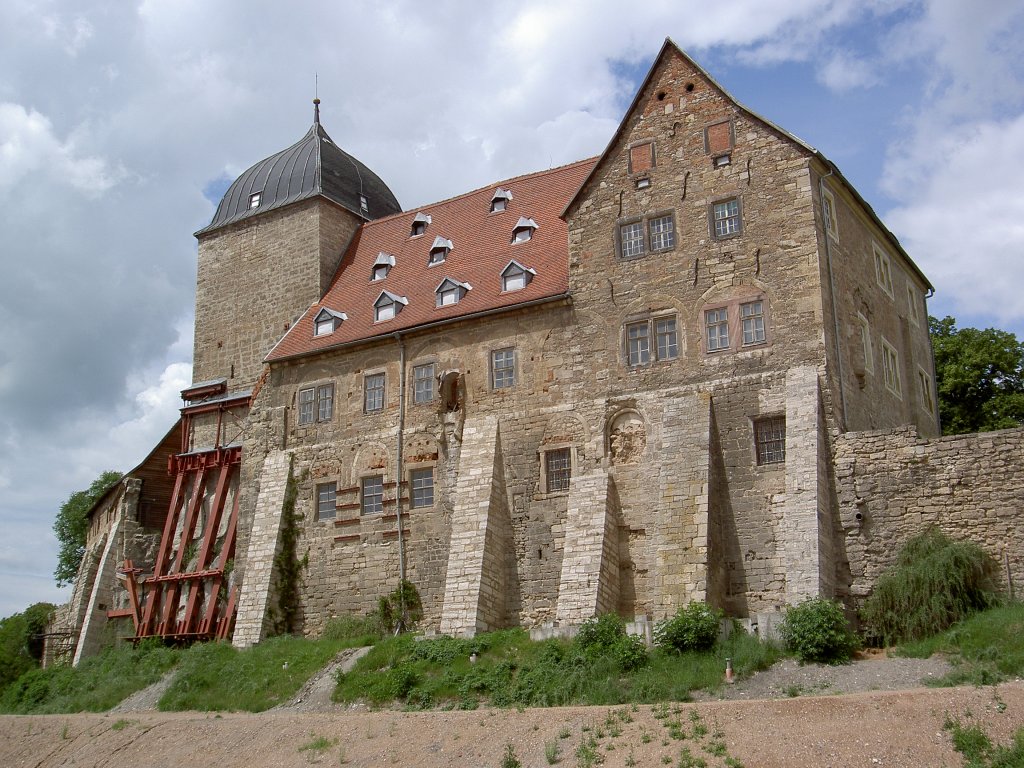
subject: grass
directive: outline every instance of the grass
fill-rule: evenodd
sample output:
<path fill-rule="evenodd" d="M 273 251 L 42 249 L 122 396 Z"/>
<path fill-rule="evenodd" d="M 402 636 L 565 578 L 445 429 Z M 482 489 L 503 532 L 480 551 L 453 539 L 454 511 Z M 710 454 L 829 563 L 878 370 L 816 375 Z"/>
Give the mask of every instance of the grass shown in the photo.
<path fill-rule="evenodd" d="M 178 671 L 171 685 L 157 704 L 161 711 L 195 710 L 200 711 L 238 711 L 261 712 L 287 700 L 313 675 L 327 664 L 345 645 L 344 641 L 312 640 L 290 636 L 281 636 L 266 640 L 246 650 L 239 650 L 227 643 L 208 643 L 194 645 L 183 654 Z"/>
<path fill-rule="evenodd" d="M 397 702 L 411 708 L 453 707 L 474 708 L 484 702 L 501 707 L 585 705 L 618 705 L 632 702 L 647 703 L 668 700 L 686 700 L 693 689 L 717 689 L 723 682 L 726 657 L 732 657 L 734 669 L 740 677 L 768 667 L 781 656 L 779 649 L 739 632 L 710 652 L 675 653 L 653 650 L 646 665 L 625 672 L 612 657 L 580 652 L 572 642 L 553 640 L 532 643 L 522 629 L 512 629 L 477 636 L 471 640 L 440 638 L 416 642 L 409 636 L 392 637 L 376 645 L 349 673 L 341 677 L 333 698 L 346 703 L 362 700 L 379 707 Z M 474 651 L 479 655 L 475 664 L 468 659 Z"/>
<path fill-rule="evenodd" d="M 936 653 L 947 654 L 955 667 L 949 674 L 928 684 L 939 686 L 950 686 L 966 684 L 988 685 L 1024 675 L 1024 603 L 1013 603 L 979 612 L 944 632 L 922 640 L 900 646 L 899 654 L 912 657 L 926 658 Z"/>
<path fill-rule="evenodd" d="M 78 667 L 60 666 L 31 670 L 4 688 L 0 697 L 0 712 L 14 714 L 46 714 L 80 712 L 97 712 L 109 709 L 131 694 L 156 682 L 179 661 L 182 652 L 148 641 L 135 648 L 127 645 L 107 650 L 96 656 L 86 659 Z"/>
<path fill-rule="evenodd" d="M 1024 765 L 1024 728 L 1017 729 L 1011 746 L 994 745 L 989 737 L 980 727 L 964 725 L 960 720 L 947 718 L 943 728 L 950 733 L 953 743 L 954 749 L 964 757 L 965 768 L 1019 768 Z"/>

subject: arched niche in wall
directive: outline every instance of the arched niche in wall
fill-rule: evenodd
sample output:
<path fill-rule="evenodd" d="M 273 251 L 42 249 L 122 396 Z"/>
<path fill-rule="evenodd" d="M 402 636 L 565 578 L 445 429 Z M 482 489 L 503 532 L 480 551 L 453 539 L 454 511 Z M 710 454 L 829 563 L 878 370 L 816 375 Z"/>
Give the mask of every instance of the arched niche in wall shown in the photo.
<path fill-rule="evenodd" d="M 647 430 L 645 420 L 639 412 L 633 409 L 625 409 L 615 414 L 608 422 L 607 437 L 607 447 L 609 459 L 612 465 L 632 465 L 639 464 L 647 445 Z"/>

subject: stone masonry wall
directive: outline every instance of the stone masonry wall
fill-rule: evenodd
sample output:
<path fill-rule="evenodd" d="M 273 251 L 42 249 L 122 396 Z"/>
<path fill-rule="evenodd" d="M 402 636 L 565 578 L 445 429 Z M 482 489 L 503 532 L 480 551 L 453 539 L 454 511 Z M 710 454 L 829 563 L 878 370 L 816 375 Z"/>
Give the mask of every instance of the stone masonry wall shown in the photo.
<path fill-rule="evenodd" d="M 321 297 L 358 222 L 355 216 L 322 199 L 312 199 L 262 214 L 200 237 L 197 278 L 193 378 L 196 382 L 228 377 L 231 392 L 252 387 L 263 369 L 263 359 L 301 313 Z"/>
<path fill-rule="evenodd" d="M 847 433 L 835 442 L 835 463 L 841 542 L 838 557 L 840 591 L 857 603 L 863 601 L 884 569 L 892 564 L 905 541 L 933 525 L 952 537 L 975 541 L 996 559 L 1002 570 L 1002 582 L 1005 587 L 1007 558 L 1017 596 L 1024 594 L 1024 532 L 1021 491 L 1024 487 L 1024 428 L 997 432 L 923 439 L 912 426 L 897 430 Z"/>

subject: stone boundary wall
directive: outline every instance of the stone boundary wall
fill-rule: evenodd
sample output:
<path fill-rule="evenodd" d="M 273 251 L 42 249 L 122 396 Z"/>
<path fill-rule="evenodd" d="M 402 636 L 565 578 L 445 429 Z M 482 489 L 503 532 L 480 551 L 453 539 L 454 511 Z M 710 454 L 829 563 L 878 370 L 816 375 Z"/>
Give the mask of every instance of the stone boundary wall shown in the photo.
<path fill-rule="evenodd" d="M 835 471 L 840 530 L 839 581 L 849 583 L 848 595 L 859 605 L 884 569 L 892 565 L 904 542 L 932 525 L 953 537 L 975 541 L 994 557 L 999 564 L 1001 585 L 1005 590 L 1009 571 L 1017 598 L 1024 596 L 1024 428 L 923 440 L 913 426 L 893 430 L 845 433 L 835 441 Z"/>

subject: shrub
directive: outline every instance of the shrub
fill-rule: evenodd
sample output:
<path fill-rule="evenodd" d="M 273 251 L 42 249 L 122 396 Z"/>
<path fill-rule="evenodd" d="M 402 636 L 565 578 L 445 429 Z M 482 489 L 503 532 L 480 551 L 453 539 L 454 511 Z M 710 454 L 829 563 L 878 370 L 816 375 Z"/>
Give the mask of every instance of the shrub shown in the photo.
<path fill-rule="evenodd" d="M 841 663 L 848 660 L 858 645 L 856 636 L 850 628 L 839 602 L 822 598 L 811 598 L 794 607 L 789 608 L 780 629 L 787 648 L 803 663 L 810 661 L 829 663 Z"/>
<path fill-rule="evenodd" d="M 616 614 L 608 613 L 585 621 L 580 627 L 574 641 L 575 648 L 590 659 L 604 657 L 612 659 L 621 670 L 627 671 L 636 669 L 644 665 L 649 660 L 644 639 L 626 634 L 624 620 Z"/>
<path fill-rule="evenodd" d="M 680 653 L 688 651 L 701 651 L 711 649 L 715 644 L 719 635 L 722 612 L 702 602 L 692 602 L 684 608 L 680 608 L 674 617 L 658 623 L 655 629 L 654 638 L 655 644 L 662 648 Z"/>
<path fill-rule="evenodd" d="M 931 529 L 908 541 L 898 556 L 896 564 L 879 578 L 872 595 L 864 604 L 861 615 L 870 632 L 887 644 L 919 639 L 941 632 L 972 614 L 999 603 L 995 582 L 996 566 L 990 557 L 975 543 L 952 540 L 936 529 Z"/>
<path fill-rule="evenodd" d="M 405 580 L 391 593 L 379 599 L 378 612 L 381 627 L 388 634 L 406 631 L 413 628 L 422 617 L 422 603 L 416 587 L 412 582 Z"/>

